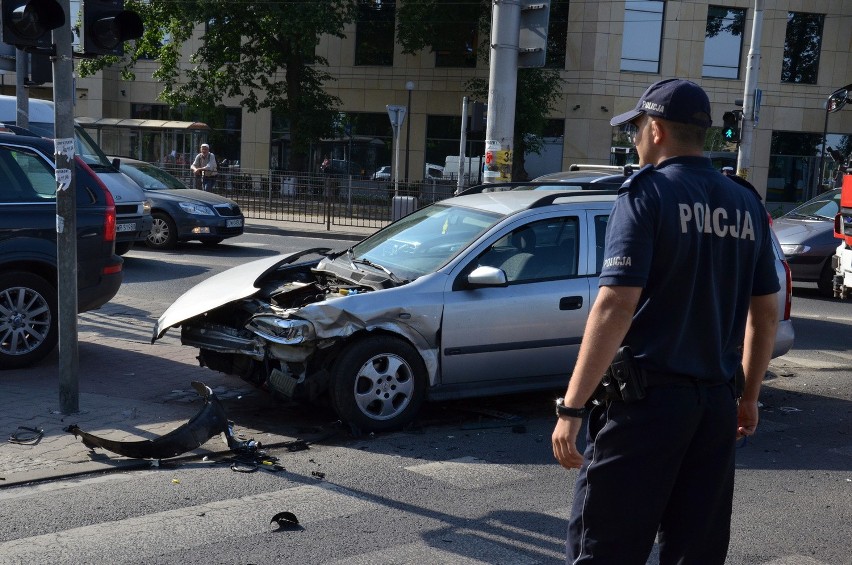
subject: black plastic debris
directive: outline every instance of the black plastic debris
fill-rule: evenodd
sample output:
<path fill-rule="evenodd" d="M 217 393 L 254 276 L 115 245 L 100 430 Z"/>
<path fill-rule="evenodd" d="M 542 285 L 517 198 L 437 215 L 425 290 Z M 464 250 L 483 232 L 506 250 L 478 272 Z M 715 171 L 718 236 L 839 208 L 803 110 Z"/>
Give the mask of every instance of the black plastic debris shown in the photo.
<path fill-rule="evenodd" d="M 312 471 L 311 475 L 316 478 L 321 480 L 325 478 L 325 473 L 318 471 Z"/>
<path fill-rule="evenodd" d="M 232 435 L 224 409 L 219 400 L 209 387 L 200 382 L 195 381 L 190 384 L 204 400 L 204 405 L 200 411 L 185 424 L 163 436 L 152 440 L 130 441 L 120 441 L 105 439 L 83 431 L 75 424 L 66 427 L 65 431 L 81 438 L 85 446 L 92 449 L 98 447 L 129 458 L 151 459 L 163 459 L 177 456 L 200 447 L 213 436 L 224 432 L 229 439 L 228 446 L 234 449 L 231 443 Z M 240 442 L 233 440 L 237 449 L 249 449 L 248 442 Z"/>
<path fill-rule="evenodd" d="M 39 443 L 43 437 L 44 434 L 44 430 L 40 428 L 36 428 L 21 426 L 19 426 L 16 431 L 11 434 L 8 441 L 11 443 L 23 445 L 35 445 Z"/>
<path fill-rule="evenodd" d="M 298 530 L 302 529 L 296 516 L 292 512 L 284 511 L 278 513 L 272 517 L 270 523 L 276 523 L 279 530 Z"/>

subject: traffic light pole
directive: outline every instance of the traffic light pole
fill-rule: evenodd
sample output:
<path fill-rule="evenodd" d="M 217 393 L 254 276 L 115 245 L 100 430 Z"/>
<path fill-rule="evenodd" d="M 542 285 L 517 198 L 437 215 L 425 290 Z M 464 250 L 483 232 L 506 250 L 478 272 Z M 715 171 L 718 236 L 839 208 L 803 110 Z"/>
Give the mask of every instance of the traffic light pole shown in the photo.
<path fill-rule="evenodd" d="M 506 2 L 494 0 L 492 4 L 492 22 L 488 103 L 488 112 L 485 143 L 485 169 L 483 173 L 483 182 L 498 182 L 511 179 L 512 157 L 512 149 L 517 88 L 518 58 L 521 12 L 520 2 Z"/>
<path fill-rule="evenodd" d="M 76 191 L 74 175 L 75 145 L 74 141 L 72 36 L 70 24 L 66 18 L 65 24 L 53 30 L 53 43 L 56 55 L 52 59 L 55 114 L 55 159 L 57 186 L 57 214 L 56 218 L 58 277 L 59 377 L 60 410 L 64 414 L 79 412 L 79 371 L 77 308 L 77 280 L 76 275 L 77 253 Z M 59 0 L 65 14 L 70 13 L 70 0 Z"/>
<path fill-rule="evenodd" d="M 752 159 L 753 144 L 755 121 L 755 95 L 759 73 L 760 57 L 760 48 L 762 29 L 764 0 L 755 0 L 755 8 L 750 49 L 748 55 L 745 81 L 743 111 L 737 166 L 737 175 L 748 180 Z"/>
<path fill-rule="evenodd" d="M 16 60 L 16 126 L 27 129 L 29 128 L 29 115 L 28 92 L 26 88 L 26 78 L 28 74 L 28 70 L 29 54 L 25 51 L 16 48 L 15 54 Z"/>

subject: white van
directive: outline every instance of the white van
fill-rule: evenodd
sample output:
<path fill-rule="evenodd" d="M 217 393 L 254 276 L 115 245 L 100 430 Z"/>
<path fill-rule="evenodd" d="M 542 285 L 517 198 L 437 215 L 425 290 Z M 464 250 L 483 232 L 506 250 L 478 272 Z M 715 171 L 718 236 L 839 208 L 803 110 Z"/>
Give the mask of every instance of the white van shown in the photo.
<path fill-rule="evenodd" d="M 116 253 L 120 255 L 127 253 L 135 242 L 142 242 L 147 238 L 152 226 L 151 206 L 142 189 L 134 182 L 114 167 L 103 152 L 81 126 L 75 124 L 76 153 L 96 174 L 114 197 L 116 209 Z M 27 129 L 38 136 L 54 138 L 54 102 L 37 99 L 29 99 L 29 125 Z M 10 125 L 16 125 L 17 101 L 16 96 L 0 95 L 0 122 Z"/>

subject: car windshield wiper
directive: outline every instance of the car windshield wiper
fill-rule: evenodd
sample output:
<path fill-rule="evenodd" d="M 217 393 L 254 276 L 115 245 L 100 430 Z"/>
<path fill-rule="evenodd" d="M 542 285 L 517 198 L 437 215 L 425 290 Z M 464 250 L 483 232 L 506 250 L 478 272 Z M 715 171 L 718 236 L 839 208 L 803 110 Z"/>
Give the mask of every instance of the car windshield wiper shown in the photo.
<path fill-rule="evenodd" d="M 794 212 L 789 215 L 792 216 L 803 218 L 811 219 L 824 220 L 828 219 L 833 220 L 833 218 L 829 218 L 825 216 L 821 216 L 812 214 L 807 214 L 799 212 Z"/>
<path fill-rule="evenodd" d="M 400 278 L 387 268 L 381 265 L 364 258 L 354 258 L 350 250 L 349 254 L 351 264 L 362 264 L 379 270 L 387 274 L 391 281 L 398 284 L 404 284 L 409 281 Z"/>

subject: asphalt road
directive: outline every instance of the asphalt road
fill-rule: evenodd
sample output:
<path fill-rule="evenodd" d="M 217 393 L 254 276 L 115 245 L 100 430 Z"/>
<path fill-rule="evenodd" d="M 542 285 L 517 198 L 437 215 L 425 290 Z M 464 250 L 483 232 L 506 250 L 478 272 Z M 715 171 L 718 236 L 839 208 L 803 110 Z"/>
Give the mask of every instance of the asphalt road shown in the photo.
<path fill-rule="evenodd" d="M 563 563 L 563 541 L 576 473 L 563 470 L 552 459 L 550 443 L 553 392 L 428 405 L 414 427 L 403 432 L 356 437 L 331 423 L 333 415 L 322 407 L 295 407 L 267 400 L 234 416 L 258 426 L 287 426 L 315 441 L 307 451 L 270 450 L 284 470 L 262 469 L 253 473 L 233 472 L 229 462 L 192 461 L 141 471 L 110 474 L 0 490 L 0 563 L 518 563 Z M 852 369 L 852 303 L 827 300 L 806 288 L 796 288 L 793 311 L 798 340 L 793 351 L 772 363 L 773 374 L 763 389 L 760 431 L 738 450 L 738 470 L 729 564 L 850 565 L 852 552 Z M 269 254 L 316 246 L 348 246 L 352 242 L 247 234 L 212 250 L 190 244 L 168 253 L 134 250 L 127 255 L 124 284 L 116 300 L 137 304 L 147 299 L 149 322 L 183 291 L 214 272 Z M 273 514 L 289 510 L 299 519 L 299 526 L 287 530 L 270 523 Z"/>

